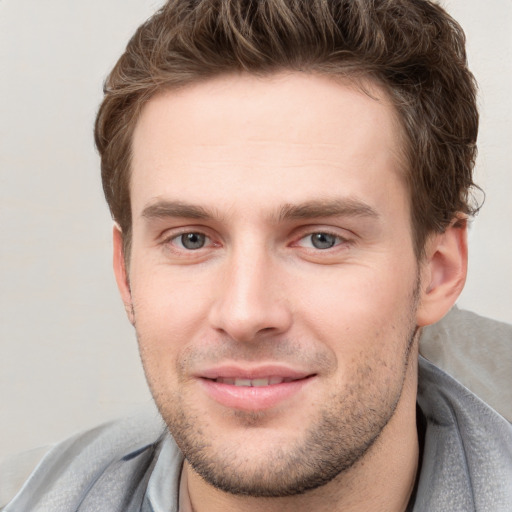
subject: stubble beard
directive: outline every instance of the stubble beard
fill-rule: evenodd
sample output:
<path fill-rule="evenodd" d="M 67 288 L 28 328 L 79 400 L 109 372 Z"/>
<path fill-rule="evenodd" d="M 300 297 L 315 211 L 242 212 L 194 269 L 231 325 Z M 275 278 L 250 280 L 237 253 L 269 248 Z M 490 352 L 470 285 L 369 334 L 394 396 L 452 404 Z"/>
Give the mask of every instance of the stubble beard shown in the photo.
<path fill-rule="evenodd" d="M 325 485 L 341 474 L 349 470 L 362 459 L 378 438 L 393 416 L 402 395 L 413 346 L 417 341 L 417 330 L 411 310 L 408 316 L 408 327 L 406 333 L 402 332 L 404 348 L 401 361 L 396 364 L 397 376 L 391 389 L 375 378 L 375 367 L 386 363 L 382 361 L 372 361 L 372 365 L 361 366 L 354 381 L 340 393 L 334 392 L 324 402 L 330 406 L 325 406 L 317 418 L 301 436 L 292 442 L 267 443 L 264 453 L 259 453 L 255 461 L 245 454 L 244 447 L 228 441 L 217 445 L 210 433 L 202 411 L 194 411 L 193 400 L 187 399 L 186 394 L 162 392 L 148 380 L 155 402 L 169 430 L 191 467 L 208 483 L 218 489 L 234 495 L 275 498 L 298 495 Z M 236 411 L 235 415 L 246 432 L 253 430 L 255 436 L 259 436 L 258 427 L 264 426 L 264 414 Z M 141 349 L 141 355 L 147 376 L 149 374 L 144 355 Z M 417 294 L 415 289 L 412 308 L 415 312 Z"/>

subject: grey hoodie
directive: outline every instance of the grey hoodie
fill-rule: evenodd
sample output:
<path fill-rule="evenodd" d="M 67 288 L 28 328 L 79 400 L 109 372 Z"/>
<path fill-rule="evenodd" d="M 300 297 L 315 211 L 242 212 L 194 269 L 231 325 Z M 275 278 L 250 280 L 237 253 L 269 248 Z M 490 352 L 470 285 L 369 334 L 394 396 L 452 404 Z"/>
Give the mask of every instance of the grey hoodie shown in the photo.
<path fill-rule="evenodd" d="M 13 501 L 4 508 L 4 512 L 177 512 L 179 483 L 183 457 L 158 416 L 154 413 L 111 423 L 79 435 L 58 445 L 47 454 Z M 419 373 L 418 404 L 424 420 L 422 460 L 416 492 L 409 508 L 414 512 L 512 512 L 512 427 L 510 423 L 457 381 L 420 356 Z"/>

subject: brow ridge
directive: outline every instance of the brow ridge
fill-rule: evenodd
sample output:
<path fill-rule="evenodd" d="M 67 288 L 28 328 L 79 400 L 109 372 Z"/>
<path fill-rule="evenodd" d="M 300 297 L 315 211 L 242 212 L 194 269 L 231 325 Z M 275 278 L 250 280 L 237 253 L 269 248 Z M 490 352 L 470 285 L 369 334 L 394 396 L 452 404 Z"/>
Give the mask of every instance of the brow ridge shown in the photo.
<path fill-rule="evenodd" d="M 160 200 L 151 204 L 150 204 L 143 209 L 142 216 L 147 219 L 161 219 L 171 217 L 177 217 L 197 219 L 206 219 L 214 217 L 213 212 L 201 206 L 179 201 Z"/>
<path fill-rule="evenodd" d="M 276 215 L 271 216 L 271 221 L 278 222 L 339 216 L 340 217 L 362 217 L 379 218 L 379 213 L 369 205 L 357 199 L 351 198 L 342 198 L 344 199 L 313 200 L 297 204 L 287 203 L 281 206 Z M 143 208 L 142 217 L 149 219 L 162 219 L 171 217 L 196 219 L 200 220 L 217 218 L 218 214 L 205 207 L 181 201 L 159 200 Z"/>
<path fill-rule="evenodd" d="M 286 204 L 281 207 L 277 219 L 278 221 L 287 220 L 298 220 L 310 218 L 332 217 L 336 216 L 345 217 L 367 217 L 378 218 L 379 216 L 376 210 L 369 205 L 355 198 L 344 198 L 342 199 L 314 200 L 299 204 Z"/>

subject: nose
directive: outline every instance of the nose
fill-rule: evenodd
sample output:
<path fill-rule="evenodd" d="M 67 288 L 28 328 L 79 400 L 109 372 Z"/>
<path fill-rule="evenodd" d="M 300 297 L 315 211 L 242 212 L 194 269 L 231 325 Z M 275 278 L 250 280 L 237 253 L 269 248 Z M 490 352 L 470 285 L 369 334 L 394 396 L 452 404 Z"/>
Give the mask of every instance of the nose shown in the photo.
<path fill-rule="evenodd" d="M 215 298 L 209 313 L 210 324 L 213 328 L 226 334 L 235 341 L 244 342 L 255 341 L 265 335 L 277 335 L 286 332 L 290 327 L 292 320 L 292 314 L 283 284 L 282 272 L 276 262 L 272 260 L 272 256 L 264 251 L 241 250 L 236 252 L 224 262 L 224 271 L 220 277 L 220 281 Z"/>

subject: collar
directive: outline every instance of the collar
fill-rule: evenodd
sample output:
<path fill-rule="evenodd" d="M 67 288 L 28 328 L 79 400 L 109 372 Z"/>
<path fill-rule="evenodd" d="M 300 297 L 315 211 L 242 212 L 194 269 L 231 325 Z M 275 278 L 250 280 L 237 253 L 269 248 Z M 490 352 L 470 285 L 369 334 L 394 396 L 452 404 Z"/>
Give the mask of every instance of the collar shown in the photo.
<path fill-rule="evenodd" d="M 512 427 L 510 423 L 453 378 L 420 356 L 419 365 L 418 405 L 425 419 L 425 435 L 422 458 L 413 512 L 421 512 L 433 510 L 449 510 L 509 512 L 512 501 Z M 162 447 L 148 484 L 145 500 L 148 508 L 142 508 L 143 512 L 193 512 L 186 490 L 186 481 L 180 479 L 184 458 L 169 434 L 162 439 Z"/>

